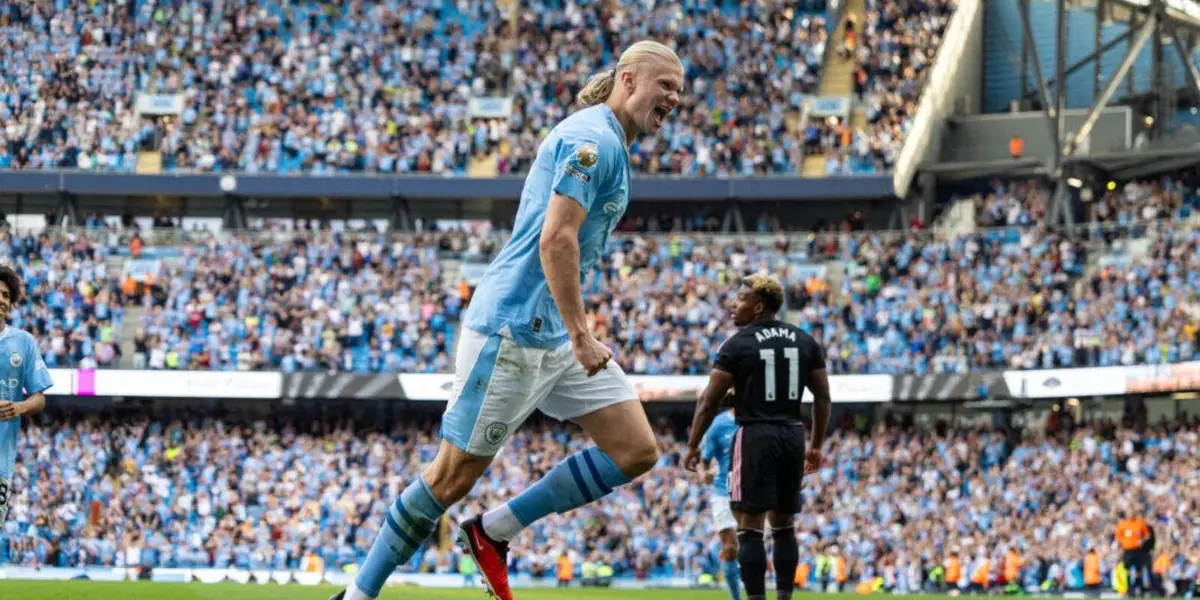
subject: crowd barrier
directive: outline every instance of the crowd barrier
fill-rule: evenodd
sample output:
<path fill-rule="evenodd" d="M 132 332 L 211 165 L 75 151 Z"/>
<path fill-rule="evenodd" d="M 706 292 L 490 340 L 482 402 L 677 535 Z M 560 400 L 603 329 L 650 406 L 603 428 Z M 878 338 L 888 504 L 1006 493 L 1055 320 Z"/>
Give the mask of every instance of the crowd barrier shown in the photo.
<path fill-rule="evenodd" d="M 251 399 L 296 399 L 305 398 L 428 401 L 448 401 L 453 381 L 453 374 L 335 373 L 320 372 L 143 370 L 100 369 L 50 369 L 53 384 L 48 396 Z M 1200 391 L 1200 361 L 1173 364 L 979 372 L 970 374 L 894 375 L 830 375 L 831 393 L 835 402 L 846 403 L 922 402 L 988 399 L 1043 399 Z M 707 376 L 656 375 L 632 375 L 630 379 L 644 401 L 693 401 L 707 383 Z M 811 402 L 811 394 L 806 391 L 804 401 Z"/>

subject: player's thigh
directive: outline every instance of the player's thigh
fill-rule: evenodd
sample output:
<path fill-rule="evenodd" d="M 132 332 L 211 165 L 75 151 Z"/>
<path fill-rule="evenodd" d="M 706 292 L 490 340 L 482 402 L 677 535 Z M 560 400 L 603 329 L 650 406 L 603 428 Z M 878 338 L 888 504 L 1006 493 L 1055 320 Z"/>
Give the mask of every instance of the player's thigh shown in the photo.
<path fill-rule="evenodd" d="M 611 360 L 603 370 L 589 377 L 574 355 L 570 345 L 566 344 L 548 353 L 544 365 L 549 377 L 553 378 L 553 384 L 548 394 L 539 404 L 538 408 L 547 415 L 563 421 L 574 420 L 605 408 L 638 398 L 636 391 L 621 367 Z"/>
<path fill-rule="evenodd" d="M 775 464 L 779 465 L 776 480 L 776 498 L 773 512 L 779 520 L 786 516 L 789 522 L 773 521 L 775 528 L 785 527 L 792 522 L 792 516 L 800 512 L 802 508 L 802 491 L 805 445 L 805 431 L 803 426 L 781 426 L 777 428 L 775 445 L 780 451 Z"/>
<path fill-rule="evenodd" d="M 710 502 L 712 514 L 714 529 L 723 534 L 727 531 L 737 529 L 737 522 L 734 517 L 729 498 L 722 496 L 717 496 L 712 498 Z"/>
<path fill-rule="evenodd" d="M 467 329 L 463 333 L 457 348 L 455 376 L 451 396 L 443 417 L 440 434 L 443 439 L 467 454 L 484 457 L 494 456 L 515 430 L 532 412 L 547 387 L 540 379 L 543 350 L 519 346 L 511 339 L 498 335 L 484 335 Z"/>
<path fill-rule="evenodd" d="M 620 467 L 641 472 L 651 468 L 657 459 L 657 446 L 655 437 L 644 409 L 629 378 L 619 366 L 610 362 L 607 368 L 589 378 L 568 348 L 565 354 L 556 354 L 549 362 L 558 376 L 554 378 L 554 385 L 538 407 L 544 413 L 553 418 L 564 421 L 573 421 L 580 425 L 602 451 L 610 456 Z"/>
<path fill-rule="evenodd" d="M 769 430 L 761 425 L 749 425 L 739 428 L 735 436 L 731 460 L 730 487 L 731 508 L 737 513 L 761 515 L 775 508 L 778 465 L 771 460 L 773 449 L 769 444 Z"/>

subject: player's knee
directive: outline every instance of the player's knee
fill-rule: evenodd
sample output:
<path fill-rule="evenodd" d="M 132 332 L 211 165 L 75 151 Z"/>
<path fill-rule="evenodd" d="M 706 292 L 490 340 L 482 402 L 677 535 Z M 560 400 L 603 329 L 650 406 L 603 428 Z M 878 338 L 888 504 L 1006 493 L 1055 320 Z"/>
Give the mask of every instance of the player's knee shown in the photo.
<path fill-rule="evenodd" d="M 621 450 L 618 456 L 613 457 L 614 461 L 625 475 L 634 478 L 652 469 L 658 463 L 659 455 L 657 446 L 653 438 L 645 440 L 632 441 Z"/>
<path fill-rule="evenodd" d="M 724 561 L 736 561 L 738 557 L 738 546 L 736 543 L 730 544 L 727 543 L 722 546 L 720 553 L 720 559 Z"/>
<path fill-rule="evenodd" d="M 767 521 L 773 531 L 780 532 L 791 530 L 794 532 L 795 526 L 795 520 L 794 515 L 788 514 L 779 514 L 772 511 L 768 515 Z"/>
<path fill-rule="evenodd" d="M 491 462 L 491 457 L 482 457 L 471 455 L 443 441 L 438 454 L 423 476 L 432 493 L 443 506 L 450 506 L 465 497 Z"/>

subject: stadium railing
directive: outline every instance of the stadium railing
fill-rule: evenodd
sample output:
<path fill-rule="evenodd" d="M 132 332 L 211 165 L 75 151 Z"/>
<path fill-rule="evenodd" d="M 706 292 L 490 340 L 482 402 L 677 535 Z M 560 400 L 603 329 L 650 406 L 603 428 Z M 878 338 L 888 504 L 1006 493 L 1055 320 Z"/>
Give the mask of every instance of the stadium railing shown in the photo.
<path fill-rule="evenodd" d="M 407 199 L 422 200 L 519 198 L 524 176 L 500 176 L 492 178 L 473 178 L 457 176 L 407 175 L 392 176 L 343 173 L 328 175 L 302 175 L 203 173 L 148 175 L 75 171 L 0 171 L 0 189 L 8 195 L 24 194 L 45 195 L 70 194 L 81 196 L 163 196 L 219 198 L 231 195 L 252 198 Z M 635 176 L 631 200 L 698 201 L 755 200 L 813 200 L 882 198 L 894 196 L 891 175 L 813 178 L 786 176 L 742 177 L 729 178 L 666 176 Z"/>

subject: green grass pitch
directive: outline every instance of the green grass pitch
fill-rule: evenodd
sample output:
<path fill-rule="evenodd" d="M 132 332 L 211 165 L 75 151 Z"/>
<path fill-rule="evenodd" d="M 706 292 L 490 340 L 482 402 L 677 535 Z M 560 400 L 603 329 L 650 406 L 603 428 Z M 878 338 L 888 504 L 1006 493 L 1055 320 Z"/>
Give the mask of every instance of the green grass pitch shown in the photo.
<path fill-rule="evenodd" d="M 28 581 L 0 580 L 0 599 L 9 600 L 326 600 L 338 590 L 330 586 L 267 585 L 251 584 L 177 584 L 144 582 L 108 583 L 81 581 Z M 728 593 L 724 590 L 636 590 L 570 588 L 566 589 L 514 589 L 515 600 L 728 600 Z M 385 588 L 380 600 L 489 600 L 483 589 L 429 589 L 399 586 Z M 798 592 L 793 598 L 807 600 L 846 600 L 850 595 Z M 909 596 L 907 600 L 946 600 L 938 596 Z M 774 599 L 774 592 L 768 591 L 767 598 Z"/>
<path fill-rule="evenodd" d="M 330 586 L 311 587 L 294 585 L 282 586 L 274 584 L 176 584 L 143 582 L 129 583 L 105 583 L 82 581 L 24 581 L 0 580 L 0 597 L 4 600 L 297 600 L 326 600 L 338 590 Z M 514 589 L 514 600 L 728 600 L 728 592 L 722 591 L 653 590 L 641 591 L 607 589 L 603 590 L 573 588 L 569 590 L 549 589 Z M 483 589 L 427 589 L 416 587 L 387 587 L 379 600 L 489 600 Z M 817 594 L 804 595 L 805 599 L 819 600 Z"/>

